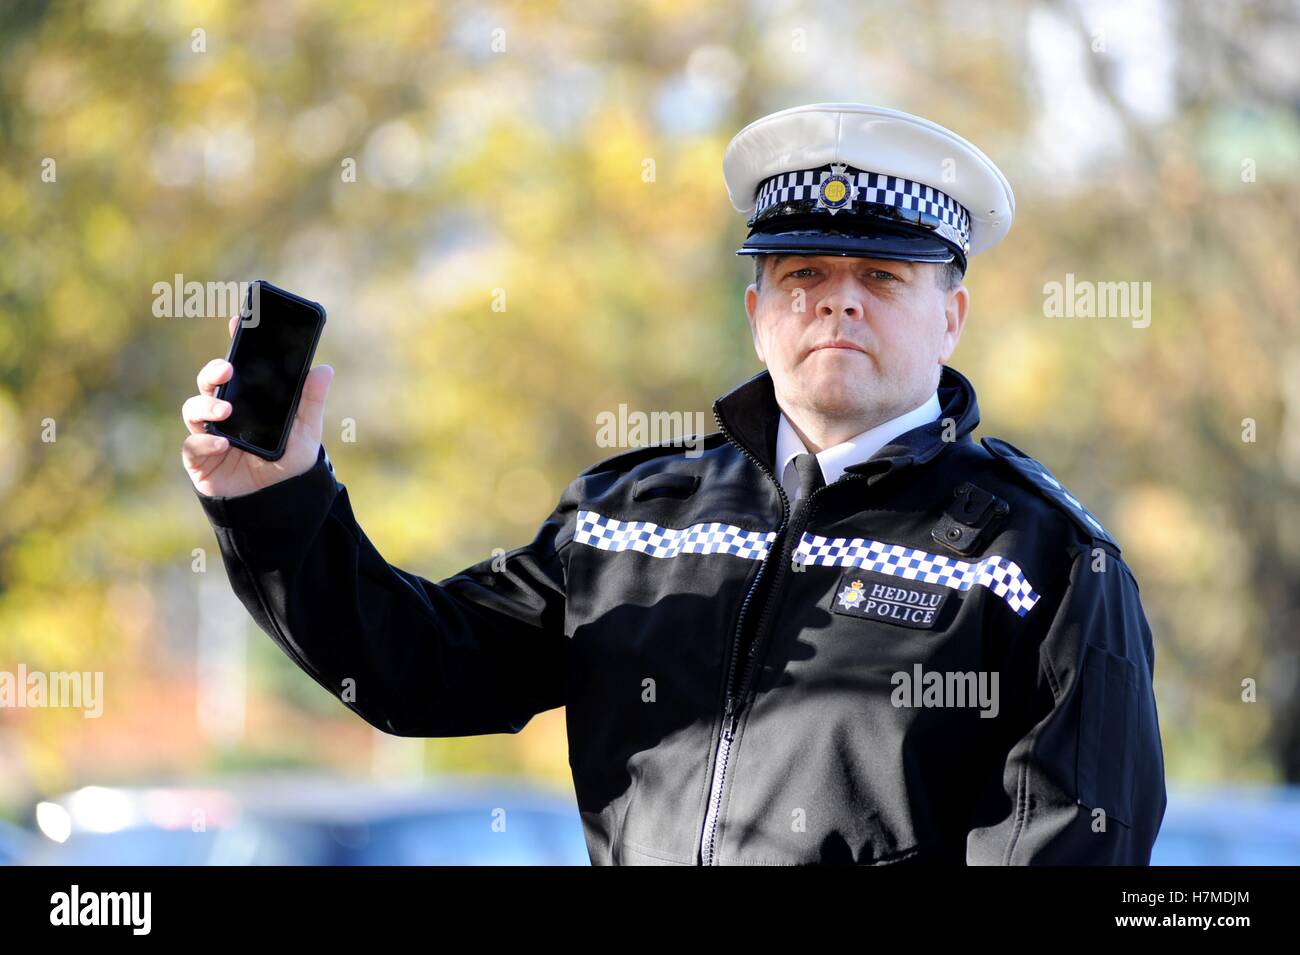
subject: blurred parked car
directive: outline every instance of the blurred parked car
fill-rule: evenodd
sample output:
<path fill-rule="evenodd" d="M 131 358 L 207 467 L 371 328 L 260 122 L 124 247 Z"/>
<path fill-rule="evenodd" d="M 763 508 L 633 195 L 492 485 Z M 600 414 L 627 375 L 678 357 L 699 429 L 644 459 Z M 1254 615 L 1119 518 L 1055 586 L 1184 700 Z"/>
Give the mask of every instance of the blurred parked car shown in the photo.
<path fill-rule="evenodd" d="M 1152 865 L 1300 865 L 1300 787 L 1256 787 L 1252 788 L 1171 789 L 1165 817 L 1152 854 Z"/>
<path fill-rule="evenodd" d="M 38 805 L 35 819 L 45 838 L 26 861 L 36 865 L 589 865 L 577 804 L 572 797 L 511 780 L 465 779 L 420 785 L 385 785 L 338 778 L 293 775 L 159 787 L 87 787 Z"/>
<path fill-rule="evenodd" d="M 465 779 L 415 786 L 389 786 L 330 777 L 274 775 L 208 784 L 126 788 L 87 787 L 38 805 L 36 817 L 44 839 L 0 822 L 0 864 L 121 865 L 416 865 L 425 864 L 518 865 L 589 865 L 576 804 L 571 797 L 510 780 Z M 1152 855 L 1152 865 L 1300 865 L 1300 786 L 1222 789 L 1171 789 L 1165 818 Z"/>
<path fill-rule="evenodd" d="M 36 839 L 30 832 L 0 820 L 0 865 L 12 865 L 21 864 L 32 852 L 36 843 Z"/>

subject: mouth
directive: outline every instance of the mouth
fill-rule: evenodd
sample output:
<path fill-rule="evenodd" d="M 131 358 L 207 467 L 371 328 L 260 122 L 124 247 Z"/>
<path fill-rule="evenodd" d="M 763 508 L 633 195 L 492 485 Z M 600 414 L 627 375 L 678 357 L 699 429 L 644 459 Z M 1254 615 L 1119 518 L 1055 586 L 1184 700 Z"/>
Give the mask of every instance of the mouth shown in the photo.
<path fill-rule="evenodd" d="M 838 339 L 820 343 L 814 346 L 809 353 L 821 350 L 831 349 L 857 351 L 866 354 L 866 350 L 860 345 L 848 340 L 838 340 Z"/>

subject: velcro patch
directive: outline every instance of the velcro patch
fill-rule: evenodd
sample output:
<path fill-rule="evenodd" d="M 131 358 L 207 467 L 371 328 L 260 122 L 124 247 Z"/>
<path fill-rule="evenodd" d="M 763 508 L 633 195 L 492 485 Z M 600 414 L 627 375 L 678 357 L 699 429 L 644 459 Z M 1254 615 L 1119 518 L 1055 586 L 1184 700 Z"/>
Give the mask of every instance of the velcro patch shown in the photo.
<path fill-rule="evenodd" d="M 933 629 L 945 604 L 953 590 L 941 585 L 934 585 L 853 568 L 841 575 L 832 598 L 832 610 L 837 613 L 918 629 Z"/>

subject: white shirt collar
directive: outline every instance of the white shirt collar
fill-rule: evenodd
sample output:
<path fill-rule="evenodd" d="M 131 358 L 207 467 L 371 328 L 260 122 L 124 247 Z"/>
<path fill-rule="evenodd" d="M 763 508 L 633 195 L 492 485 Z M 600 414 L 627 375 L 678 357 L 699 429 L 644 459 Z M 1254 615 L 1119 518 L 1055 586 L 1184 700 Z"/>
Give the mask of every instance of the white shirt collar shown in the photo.
<path fill-rule="evenodd" d="M 841 477 L 847 467 L 867 460 L 893 439 L 910 430 L 938 419 L 942 411 L 936 390 L 924 403 L 914 409 L 860 433 L 839 444 L 822 450 L 816 455 L 826 484 L 832 484 Z M 800 496 L 798 474 L 792 463 L 794 456 L 808 451 L 786 416 L 782 411 L 779 420 L 776 451 L 778 470 L 783 486 L 792 502 Z"/>

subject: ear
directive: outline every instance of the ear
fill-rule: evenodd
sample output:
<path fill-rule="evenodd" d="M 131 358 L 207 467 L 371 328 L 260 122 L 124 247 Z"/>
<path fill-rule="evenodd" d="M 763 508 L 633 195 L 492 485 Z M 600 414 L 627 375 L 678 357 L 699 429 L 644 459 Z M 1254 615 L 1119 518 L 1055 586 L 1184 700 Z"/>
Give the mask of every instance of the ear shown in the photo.
<path fill-rule="evenodd" d="M 756 316 L 759 293 L 756 285 L 752 283 L 745 290 L 744 302 L 748 321 L 751 329 L 751 334 L 755 351 L 757 356 L 761 362 L 766 363 L 757 329 Z"/>
<path fill-rule="evenodd" d="M 958 288 L 946 294 L 945 307 L 945 326 L 938 363 L 945 364 L 956 348 L 962 332 L 968 312 L 970 299 L 969 290 L 961 284 Z"/>

